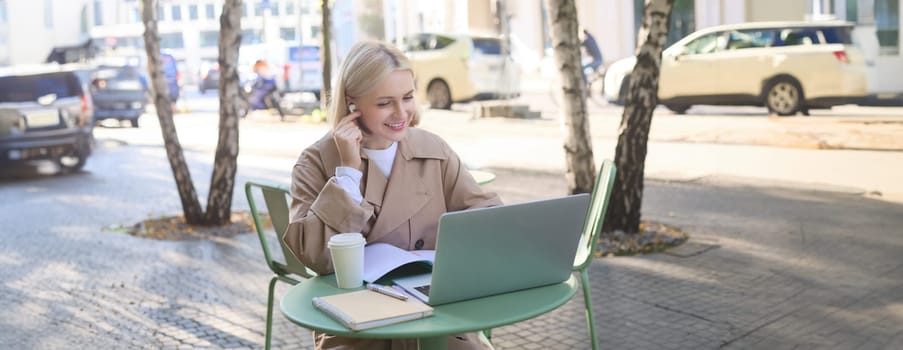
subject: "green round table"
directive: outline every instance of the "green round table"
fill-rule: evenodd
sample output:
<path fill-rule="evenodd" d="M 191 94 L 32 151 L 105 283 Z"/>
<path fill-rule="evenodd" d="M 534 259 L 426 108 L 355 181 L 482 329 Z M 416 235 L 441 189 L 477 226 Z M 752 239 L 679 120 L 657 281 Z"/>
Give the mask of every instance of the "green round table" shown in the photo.
<path fill-rule="evenodd" d="M 475 299 L 435 306 L 433 315 L 425 318 L 357 332 L 350 330 L 313 306 L 312 301 L 314 297 L 345 293 L 352 290 L 339 289 L 336 285 L 334 274 L 311 278 L 293 286 L 281 300 L 280 307 L 282 312 L 290 321 L 305 328 L 329 334 L 355 338 L 373 338 L 384 339 L 417 338 L 421 349 L 447 349 L 446 336 L 494 328 L 529 319 L 553 310 L 570 300 L 578 288 L 576 280 L 573 276 L 561 283 Z"/>

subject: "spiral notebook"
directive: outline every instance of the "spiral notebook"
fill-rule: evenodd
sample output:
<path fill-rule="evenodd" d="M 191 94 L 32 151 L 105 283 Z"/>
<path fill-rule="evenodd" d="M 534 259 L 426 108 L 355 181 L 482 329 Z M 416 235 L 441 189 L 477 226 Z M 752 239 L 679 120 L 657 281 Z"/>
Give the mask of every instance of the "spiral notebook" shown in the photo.
<path fill-rule="evenodd" d="M 403 301 L 369 290 L 361 290 L 346 293 L 322 297 L 317 297 L 312 300 L 314 306 L 354 331 L 359 331 L 377 327 L 384 326 L 431 316 L 433 312 L 433 308 L 414 298 Z"/>

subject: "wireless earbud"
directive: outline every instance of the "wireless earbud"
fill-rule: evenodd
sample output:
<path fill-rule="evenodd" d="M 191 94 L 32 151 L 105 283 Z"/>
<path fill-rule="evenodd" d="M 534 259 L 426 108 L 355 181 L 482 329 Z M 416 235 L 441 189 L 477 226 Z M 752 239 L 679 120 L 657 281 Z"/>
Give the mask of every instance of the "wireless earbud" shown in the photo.
<path fill-rule="evenodd" d="M 349 107 L 350 112 L 354 113 L 356 110 L 356 105 L 354 103 L 350 103 L 352 104 L 349 104 L 348 109 Z"/>

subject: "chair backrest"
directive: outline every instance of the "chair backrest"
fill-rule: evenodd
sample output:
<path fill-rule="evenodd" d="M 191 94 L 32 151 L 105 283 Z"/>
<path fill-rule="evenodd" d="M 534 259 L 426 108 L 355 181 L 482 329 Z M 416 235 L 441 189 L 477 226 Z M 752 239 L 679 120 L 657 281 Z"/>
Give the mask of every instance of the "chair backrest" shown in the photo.
<path fill-rule="evenodd" d="M 594 256 L 597 241 L 603 225 L 603 221 L 607 210 L 612 187 L 614 182 L 616 171 L 614 163 L 610 160 L 604 160 L 596 179 L 593 190 L 589 209 L 585 223 L 584 231 L 579 244 L 573 267 L 573 271 L 580 271 L 586 268 L 591 262 Z"/>
<path fill-rule="evenodd" d="M 245 190 L 248 202 L 258 236 L 263 250 L 267 265 L 277 275 L 285 277 L 289 274 L 293 274 L 307 278 L 317 275 L 295 259 L 289 249 L 283 244 L 282 237 L 289 223 L 289 208 L 290 192 L 286 186 L 250 181 L 245 183 Z M 285 258 L 284 262 L 275 260 L 270 252 L 265 230 L 264 220 L 257 206 L 254 188 L 258 189 L 264 200 L 267 212 L 276 235 L 277 240 Z"/>

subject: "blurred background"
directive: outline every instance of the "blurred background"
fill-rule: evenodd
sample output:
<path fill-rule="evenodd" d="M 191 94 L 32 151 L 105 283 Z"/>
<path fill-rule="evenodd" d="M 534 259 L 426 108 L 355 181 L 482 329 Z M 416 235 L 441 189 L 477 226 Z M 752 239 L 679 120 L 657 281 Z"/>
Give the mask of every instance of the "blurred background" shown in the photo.
<path fill-rule="evenodd" d="M 136 0 L 0 0 L 0 67 L 41 63 L 48 60 L 83 61 L 117 60 L 140 65 L 144 59 L 140 2 Z M 675 0 L 673 6 L 668 45 L 697 30 L 717 25 L 765 21 L 791 21 L 837 19 L 855 24 L 853 40 L 864 54 L 868 69 L 868 92 L 874 96 L 903 92 L 903 58 L 900 51 L 900 0 Z M 367 38 L 397 41 L 421 33 L 498 35 L 502 32 L 496 0 L 438 1 L 388 0 L 335 0 L 332 11 L 334 54 L 339 60 L 354 41 Z M 320 1 L 304 0 L 258 0 L 245 2 L 242 21 L 242 46 L 240 60 L 249 68 L 256 59 L 265 58 L 279 68 L 280 88 L 285 91 L 314 90 L 315 80 L 301 81 L 305 71 L 314 76 L 321 30 Z M 180 83 L 206 90 L 213 86 L 203 81 L 215 70 L 221 1 L 201 0 L 162 0 L 158 9 L 161 47 L 177 59 Z M 633 55 L 642 11 L 642 0 L 577 0 L 579 23 L 594 35 L 607 63 Z M 511 1 L 506 4 L 510 31 L 511 55 L 525 75 L 538 74 L 550 64 L 550 34 L 545 3 L 539 0 Z"/>

